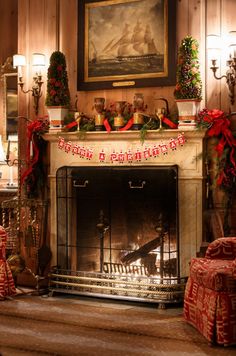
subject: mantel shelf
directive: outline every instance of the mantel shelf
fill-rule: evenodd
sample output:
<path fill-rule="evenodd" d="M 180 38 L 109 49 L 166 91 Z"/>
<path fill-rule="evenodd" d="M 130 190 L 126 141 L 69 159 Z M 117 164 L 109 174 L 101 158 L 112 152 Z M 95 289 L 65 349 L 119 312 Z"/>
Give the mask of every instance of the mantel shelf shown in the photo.
<path fill-rule="evenodd" d="M 64 132 L 62 131 L 50 132 L 43 135 L 44 140 L 51 142 L 59 141 L 58 140 L 59 137 L 63 137 L 67 140 L 72 141 L 104 141 L 102 142 L 111 141 L 125 141 L 127 140 L 140 141 L 141 139 L 140 131 L 136 131 L 122 131 L 118 132 L 116 131 L 112 131 L 109 133 L 105 131 L 99 132 L 82 132 L 78 131 L 72 132 Z M 156 139 L 166 139 L 179 136 L 178 134 L 184 133 L 186 139 L 202 139 L 205 137 L 206 131 L 201 129 L 191 130 L 186 130 L 186 131 L 175 129 L 166 129 L 162 130 L 148 130 L 145 137 L 145 141 Z"/>

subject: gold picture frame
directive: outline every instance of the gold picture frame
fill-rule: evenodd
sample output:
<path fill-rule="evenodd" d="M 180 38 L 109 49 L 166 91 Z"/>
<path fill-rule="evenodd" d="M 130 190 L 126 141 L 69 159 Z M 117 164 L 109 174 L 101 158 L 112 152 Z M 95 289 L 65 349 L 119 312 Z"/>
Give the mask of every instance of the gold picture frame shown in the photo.
<path fill-rule="evenodd" d="M 175 0 L 79 0 L 78 12 L 78 90 L 110 89 L 120 87 L 145 87 L 174 85 L 175 81 L 176 54 L 175 47 L 175 12 Z"/>

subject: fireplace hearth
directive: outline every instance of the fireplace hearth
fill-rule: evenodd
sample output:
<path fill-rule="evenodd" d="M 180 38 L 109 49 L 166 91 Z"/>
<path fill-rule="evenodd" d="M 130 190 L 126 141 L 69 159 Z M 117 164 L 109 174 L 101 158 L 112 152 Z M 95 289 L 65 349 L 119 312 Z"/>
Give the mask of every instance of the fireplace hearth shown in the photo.
<path fill-rule="evenodd" d="M 189 270 L 189 261 L 200 249 L 202 241 L 203 185 L 204 181 L 202 156 L 204 149 L 204 132 L 196 130 L 185 132 L 185 144 L 157 155 L 143 154 L 159 147 L 160 149 L 177 138 L 180 133 L 178 130 L 165 130 L 161 132 L 151 131 L 147 133 L 144 145 L 140 144 L 139 132 L 104 132 L 86 133 L 84 140 L 78 140 L 78 133 L 63 133 L 63 138 L 56 133 L 46 134 L 44 138 L 49 141 L 51 158 L 49 179 L 50 185 L 50 245 L 53 255 L 50 288 L 51 292 L 71 293 L 122 299 L 142 300 L 148 302 L 169 303 L 182 301 L 185 283 Z M 142 158 L 131 161 L 113 160 L 113 157 L 123 157 L 125 152 L 142 152 Z M 78 147 L 81 147 L 81 153 L 87 152 L 87 155 L 78 154 Z"/>
<path fill-rule="evenodd" d="M 178 166 L 173 166 L 145 167 L 61 167 L 57 172 L 57 246 L 58 266 L 51 276 L 51 286 L 53 290 L 75 292 L 79 294 L 96 294 L 107 295 L 151 301 L 178 301 L 182 297 L 183 287 L 177 288 L 181 284 L 179 266 L 178 201 Z"/>

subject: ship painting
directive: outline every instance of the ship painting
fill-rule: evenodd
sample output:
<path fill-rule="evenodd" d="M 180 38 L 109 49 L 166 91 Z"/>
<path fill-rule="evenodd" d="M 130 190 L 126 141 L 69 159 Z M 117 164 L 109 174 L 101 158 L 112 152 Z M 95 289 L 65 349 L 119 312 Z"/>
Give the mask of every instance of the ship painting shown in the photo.
<path fill-rule="evenodd" d="M 100 50 L 97 49 L 95 44 L 92 40 L 89 47 L 88 68 L 88 76 L 95 78 L 104 75 L 108 76 L 110 75 L 114 76 L 114 73 L 120 73 L 123 75 L 138 75 L 144 73 L 160 73 L 164 71 L 164 53 L 160 53 L 157 48 L 152 32 L 150 23 L 144 24 L 138 19 L 133 27 L 129 23 L 125 23 L 119 37 L 115 36 L 102 46 L 100 44 Z"/>

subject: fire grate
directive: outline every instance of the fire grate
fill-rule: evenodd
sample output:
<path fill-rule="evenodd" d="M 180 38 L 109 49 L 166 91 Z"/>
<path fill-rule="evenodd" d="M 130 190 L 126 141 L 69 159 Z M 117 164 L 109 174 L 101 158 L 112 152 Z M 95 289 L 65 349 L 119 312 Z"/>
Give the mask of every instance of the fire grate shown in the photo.
<path fill-rule="evenodd" d="M 52 295 L 55 292 L 66 293 L 70 293 L 82 295 L 103 297 L 150 302 L 153 303 L 178 303 L 182 301 L 186 282 L 186 278 L 176 279 L 162 278 L 162 284 L 159 278 L 136 275 L 110 274 L 104 273 L 73 271 L 55 268 L 50 272 L 50 277 L 49 288 Z"/>
<path fill-rule="evenodd" d="M 178 217 L 178 166 L 150 167 L 93 167 L 61 167 L 57 173 L 57 265 L 51 274 L 50 285 L 51 292 L 55 291 L 111 298 L 119 298 L 145 301 L 170 303 L 182 301 L 184 292 L 185 279 L 180 277 Z"/>

